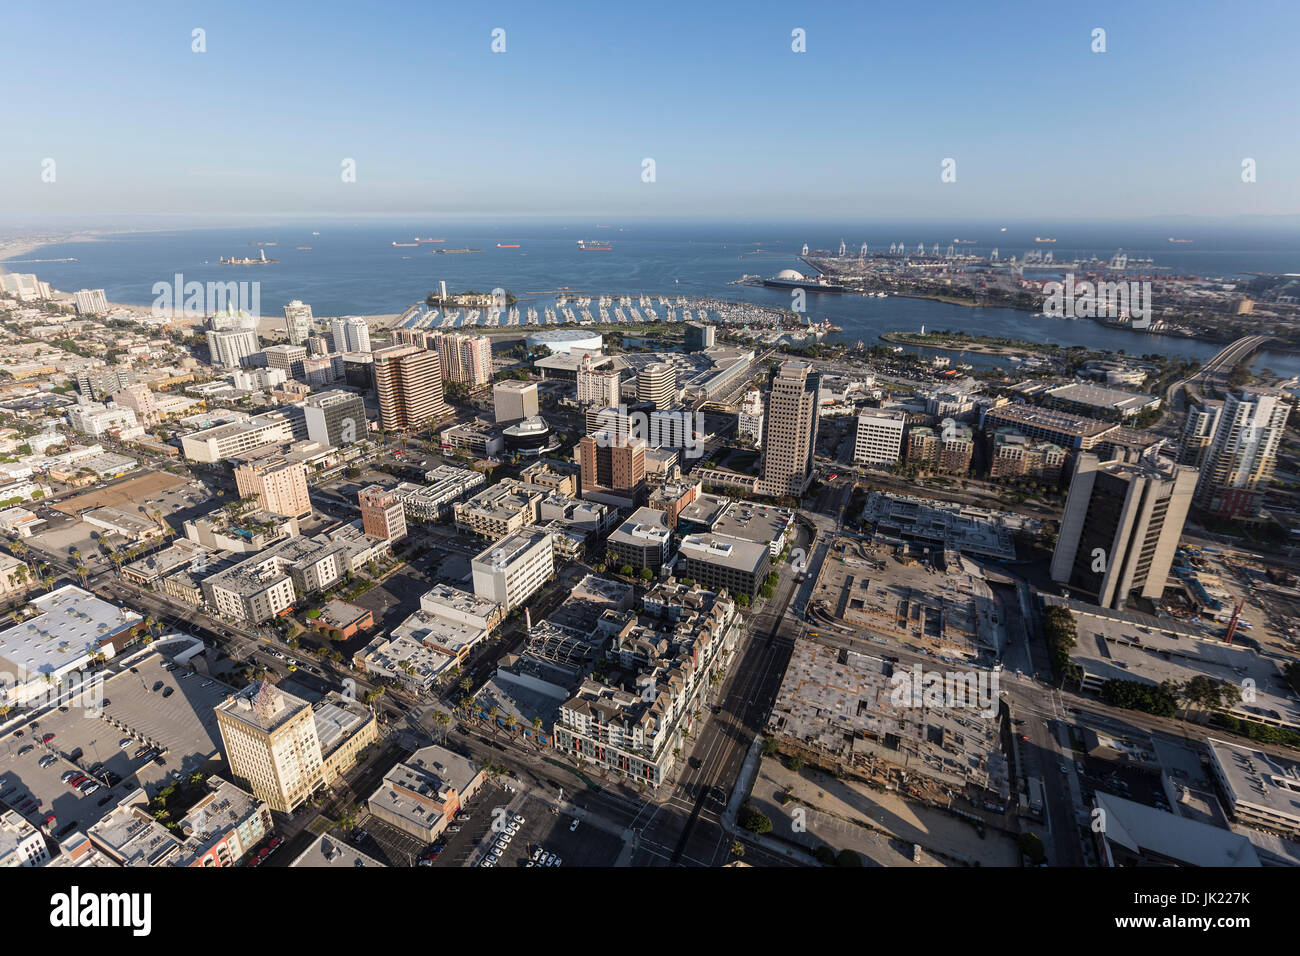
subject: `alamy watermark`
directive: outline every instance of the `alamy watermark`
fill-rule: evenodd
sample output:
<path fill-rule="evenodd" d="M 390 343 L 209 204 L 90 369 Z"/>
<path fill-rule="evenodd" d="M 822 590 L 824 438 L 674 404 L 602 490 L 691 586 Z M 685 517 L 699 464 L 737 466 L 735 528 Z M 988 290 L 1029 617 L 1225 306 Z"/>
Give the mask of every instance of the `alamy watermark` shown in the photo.
<path fill-rule="evenodd" d="M 619 442 L 623 437 L 643 440 L 653 447 L 681 448 L 684 459 L 698 459 L 703 457 L 705 449 L 705 426 L 703 412 L 682 410 L 662 410 L 649 413 L 639 410 L 629 411 L 625 403 L 616 407 L 616 421 L 600 419 L 602 428 L 593 436 L 598 445 L 605 447 Z"/>
<path fill-rule="evenodd" d="M 995 671 L 976 670 L 943 672 L 937 671 L 926 671 L 918 664 L 913 670 L 896 673 L 892 676 L 891 704 L 901 709 L 921 708 L 975 709 L 984 717 L 992 718 L 998 714 L 1000 704 L 999 673 Z"/>
<path fill-rule="evenodd" d="M 1108 318 L 1118 320 L 1128 320 L 1134 329 L 1149 328 L 1151 323 L 1151 283 L 1147 281 L 1111 282 L 1076 282 L 1073 273 L 1067 273 L 1064 282 L 1049 282 L 1044 285 L 1044 314 L 1054 318 Z"/>
<path fill-rule="evenodd" d="M 255 319 L 260 318 L 260 281 L 201 282 L 195 281 L 186 282 L 182 273 L 176 273 L 171 281 L 160 281 L 153 284 L 152 293 L 155 297 L 151 307 L 152 314 L 157 318 L 170 317 L 178 313 L 212 315 L 219 313 L 241 313 Z"/>

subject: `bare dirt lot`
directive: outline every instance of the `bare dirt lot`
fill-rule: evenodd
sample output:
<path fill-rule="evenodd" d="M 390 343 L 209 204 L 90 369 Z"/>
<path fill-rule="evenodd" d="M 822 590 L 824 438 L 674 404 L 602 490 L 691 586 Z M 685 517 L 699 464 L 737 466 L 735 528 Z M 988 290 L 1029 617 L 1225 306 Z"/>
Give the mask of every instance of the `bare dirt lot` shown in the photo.
<path fill-rule="evenodd" d="M 55 510 L 71 515 L 76 515 L 88 509 L 102 507 L 114 507 L 132 513 L 145 513 L 144 504 L 148 499 L 158 497 L 160 493 L 187 484 L 184 478 L 165 472 L 151 472 L 100 488 L 95 488 L 86 492 L 68 497 L 55 506 Z"/>

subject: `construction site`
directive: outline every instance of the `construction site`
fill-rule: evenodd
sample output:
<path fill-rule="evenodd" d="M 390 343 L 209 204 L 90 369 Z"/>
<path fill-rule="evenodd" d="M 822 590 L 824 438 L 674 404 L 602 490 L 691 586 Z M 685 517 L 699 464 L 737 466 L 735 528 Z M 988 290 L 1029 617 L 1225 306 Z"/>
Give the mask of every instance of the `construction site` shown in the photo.
<path fill-rule="evenodd" d="M 972 699 L 955 706 L 950 695 L 936 707 L 923 698 L 900 695 L 899 688 L 907 686 L 916 675 L 901 665 L 845 649 L 831 647 L 811 638 L 798 639 L 768 723 L 767 735 L 776 741 L 780 751 L 840 775 L 849 776 L 935 805 L 950 806 L 955 798 L 964 797 L 972 807 L 999 814 L 1004 812 L 1010 797 L 1009 765 L 1001 749 L 1002 712 L 994 681 L 985 681 L 992 707 L 982 707 Z M 963 678 L 979 675 L 969 671 Z"/>
<path fill-rule="evenodd" d="M 820 568 L 808 607 L 809 621 L 832 621 L 867 630 L 867 638 L 882 644 L 896 642 L 949 659 L 990 664 L 999 656 L 1006 637 L 994 594 L 978 565 L 953 550 L 919 558 L 907 546 L 865 542 L 858 538 L 842 536 L 833 541 Z"/>

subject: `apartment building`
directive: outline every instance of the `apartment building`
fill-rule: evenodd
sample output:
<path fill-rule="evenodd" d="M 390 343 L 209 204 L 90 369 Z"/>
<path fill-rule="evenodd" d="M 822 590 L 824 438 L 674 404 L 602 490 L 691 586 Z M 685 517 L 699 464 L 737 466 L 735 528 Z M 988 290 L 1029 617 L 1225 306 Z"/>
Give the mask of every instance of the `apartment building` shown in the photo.
<path fill-rule="evenodd" d="M 307 480 L 307 469 L 303 462 L 278 455 L 272 455 L 240 463 L 233 471 L 240 497 L 256 496 L 260 508 L 272 513 L 297 518 L 311 514 L 312 509 Z"/>
<path fill-rule="evenodd" d="M 223 749 L 232 774 L 273 811 L 288 813 L 300 806 L 320 786 L 322 779 L 322 753 L 311 704 L 262 680 L 251 685 L 214 708 L 223 743 Z"/>
<path fill-rule="evenodd" d="M 448 465 L 440 465 L 425 474 L 425 484 L 403 482 L 392 488 L 392 493 L 401 504 L 407 521 L 434 521 L 443 519 L 451 513 L 453 504 L 471 491 L 484 485 L 487 481 L 481 472 Z"/>
<path fill-rule="evenodd" d="M 295 299 L 284 307 L 287 337 L 289 344 L 294 345 L 304 346 L 312 335 L 314 321 L 311 306 Z"/>
<path fill-rule="evenodd" d="M 1062 476 L 1067 456 L 1066 450 L 1060 446 L 1046 441 L 1036 441 L 1009 427 L 1002 427 L 995 430 L 991 439 L 990 478 L 1028 478 L 1050 484 L 1057 484 Z"/>
<path fill-rule="evenodd" d="M 332 323 L 332 337 L 333 351 L 340 354 L 347 353 L 366 353 L 371 352 L 370 332 L 365 319 L 357 316 L 335 318 Z"/>
<path fill-rule="evenodd" d="M 966 474 L 969 470 L 974 448 L 973 433 L 969 426 L 947 418 L 937 429 L 916 425 L 908 431 L 907 460 L 909 464 L 947 473 Z"/>
<path fill-rule="evenodd" d="M 580 406 L 594 405 L 600 408 L 615 407 L 620 403 L 620 376 L 618 372 L 594 368 L 590 355 L 584 354 L 581 365 L 577 373 L 577 400 Z"/>
<path fill-rule="evenodd" d="M 485 488 L 467 500 L 455 502 L 453 506 L 454 521 L 457 527 L 489 539 L 501 538 L 539 520 L 539 504 L 547 493 L 545 489 L 530 487 L 525 483 L 506 479 L 496 484 Z"/>
<path fill-rule="evenodd" d="M 560 706 L 554 729 L 555 749 L 567 759 L 595 764 L 627 780 L 658 786 L 669 777 L 695 724 L 694 714 L 708 701 L 711 679 L 736 645 L 738 616 L 733 602 L 715 593 L 687 588 L 671 580 L 647 592 L 640 613 L 614 612 L 602 621 L 609 631 L 608 657 L 621 671 L 636 674 L 624 685 L 610 685 L 589 678 Z"/>
<path fill-rule="evenodd" d="M 1205 451 L 1195 496 L 1197 506 L 1212 515 L 1228 518 L 1252 518 L 1258 515 L 1262 505 L 1264 492 L 1274 475 L 1278 453 L 1292 406 L 1288 392 L 1272 388 L 1249 388 L 1225 396 L 1211 442 Z"/>
<path fill-rule="evenodd" d="M 456 333 L 434 335 L 433 340 L 440 358 L 444 380 L 464 384 L 474 388 L 489 384 L 493 373 L 491 339 L 484 335 L 467 335 Z"/>
<path fill-rule="evenodd" d="M 608 432 L 599 432 L 593 435 L 584 436 L 578 441 L 577 456 L 581 471 L 582 497 L 621 507 L 636 505 L 644 498 L 646 469 L 646 442 L 639 438 L 631 438 Z"/>

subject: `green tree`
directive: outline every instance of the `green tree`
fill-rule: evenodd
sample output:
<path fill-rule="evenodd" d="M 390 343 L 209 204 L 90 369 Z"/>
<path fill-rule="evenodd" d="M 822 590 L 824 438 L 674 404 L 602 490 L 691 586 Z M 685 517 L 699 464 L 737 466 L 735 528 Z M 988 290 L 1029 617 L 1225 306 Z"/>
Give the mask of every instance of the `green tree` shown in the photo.
<path fill-rule="evenodd" d="M 756 834 L 764 834 L 772 831 L 772 823 L 770 819 L 755 808 L 749 804 L 744 804 L 738 816 L 738 821 L 742 827 Z"/>

